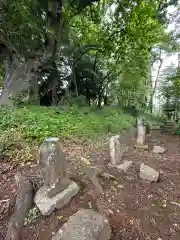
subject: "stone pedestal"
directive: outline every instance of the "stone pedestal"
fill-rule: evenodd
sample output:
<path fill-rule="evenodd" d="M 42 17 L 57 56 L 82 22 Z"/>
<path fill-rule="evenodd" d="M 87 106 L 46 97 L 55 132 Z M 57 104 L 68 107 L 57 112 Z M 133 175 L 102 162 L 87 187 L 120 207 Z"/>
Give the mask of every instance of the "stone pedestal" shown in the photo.
<path fill-rule="evenodd" d="M 70 199 L 78 193 L 79 189 L 78 185 L 74 182 L 69 179 L 66 174 L 66 159 L 61 146 L 60 142 L 58 138 L 50 138 L 46 139 L 40 147 L 40 159 L 39 163 L 42 177 L 43 177 L 44 183 L 43 187 L 38 190 L 35 196 L 34 200 L 37 206 L 43 215 L 48 215 L 52 213 L 56 208 L 61 208 L 70 201 Z"/>
<path fill-rule="evenodd" d="M 62 191 L 61 191 L 52 197 L 48 197 L 49 189 L 48 189 L 44 186 L 37 191 L 36 195 L 34 200 L 42 215 L 50 215 L 55 209 L 59 209 L 65 206 L 71 199 L 73 197 L 78 193 L 79 189 L 78 185 L 73 181 L 71 181 L 67 187 Z"/>
<path fill-rule="evenodd" d="M 171 134 L 172 135 L 176 133 L 176 123 L 173 121 L 171 120 L 167 120 L 169 121 L 166 121 L 162 127 L 163 132 L 167 134 Z"/>
<path fill-rule="evenodd" d="M 133 162 L 131 161 L 129 161 L 125 160 L 124 163 L 121 164 L 116 166 L 117 169 L 121 171 L 127 172 L 132 166 Z"/>

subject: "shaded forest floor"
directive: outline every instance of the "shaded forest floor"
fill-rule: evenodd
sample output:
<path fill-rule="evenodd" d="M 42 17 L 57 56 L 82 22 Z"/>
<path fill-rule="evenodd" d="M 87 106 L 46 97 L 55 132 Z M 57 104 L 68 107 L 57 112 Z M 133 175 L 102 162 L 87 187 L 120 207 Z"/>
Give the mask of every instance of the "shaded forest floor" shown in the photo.
<path fill-rule="evenodd" d="M 87 145 L 67 144 L 65 147 L 68 157 L 69 164 L 68 169 L 69 174 L 81 187 L 81 191 L 64 209 L 56 211 L 48 217 L 39 216 L 35 222 L 24 227 L 22 234 L 22 240 L 38 239 L 43 240 L 50 240 L 52 236 L 68 219 L 73 214 L 80 208 L 91 208 L 103 213 L 109 218 L 112 230 L 112 235 L 111 240 L 129 239 L 136 240 L 176 240 L 180 239 L 180 161 L 180 139 L 176 136 L 161 135 L 158 130 L 154 130 L 148 138 L 149 151 L 140 151 L 134 149 L 135 140 L 133 138 L 133 132 L 122 138 L 122 142 L 127 145 L 128 149 L 123 156 L 123 160 L 133 160 L 133 166 L 128 172 L 124 173 L 108 168 L 109 158 L 109 151 L 108 140 L 105 139 L 97 145 Z M 22 171 L 31 176 L 37 186 L 41 184 L 39 173 L 38 164 L 29 164 L 18 166 L 1 164 L 0 185 L 0 201 L 6 199 L 11 199 L 9 207 L 3 211 L 1 207 L 0 226 L 0 239 L 4 239 L 7 223 L 13 211 L 13 206 L 16 194 L 16 189 L 14 176 L 17 171 Z M 84 175 L 77 170 L 80 156 L 86 157 L 95 165 L 114 175 L 118 179 L 114 180 L 103 179 L 102 183 L 104 190 L 104 195 L 99 195 L 91 182 L 86 179 Z M 160 181 L 157 183 L 148 183 L 139 178 L 139 166 L 142 162 L 154 168 L 160 172 Z M 154 154 L 151 149 L 153 145 L 163 146 L 168 150 L 162 155 Z"/>

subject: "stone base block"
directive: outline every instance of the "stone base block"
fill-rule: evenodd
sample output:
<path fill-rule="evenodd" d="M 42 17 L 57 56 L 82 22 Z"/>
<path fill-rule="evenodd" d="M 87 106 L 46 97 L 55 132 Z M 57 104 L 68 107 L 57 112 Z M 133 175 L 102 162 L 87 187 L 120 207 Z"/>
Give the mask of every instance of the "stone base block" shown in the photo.
<path fill-rule="evenodd" d="M 53 240 L 109 240 L 111 236 L 111 230 L 109 222 L 107 218 L 101 214 L 91 210 L 83 209 L 81 209 L 73 215 L 69 219 L 56 234 L 52 239 Z"/>
<path fill-rule="evenodd" d="M 114 165 L 113 166 L 110 162 L 108 165 L 109 168 L 115 168 L 121 171 L 127 172 L 132 166 L 133 162 L 131 161 L 125 160 L 122 164 Z"/>
<path fill-rule="evenodd" d="M 134 147 L 138 149 L 141 149 L 148 150 L 149 146 L 148 148 L 148 145 L 140 145 L 136 144 Z"/>
<path fill-rule="evenodd" d="M 45 187 L 44 186 L 39 189 L 36 194 L 34 200 L 42 215 L 50 215 L 55 209 L 59 209 L 65 206 L 71 199 L 73 197 L 79 192 L 79 186 L 73 181 L 71 181 L 67 188 L 66 188 L 62 191 L 53 197 L 51 198 L 49 198 L 47 193 L 50 190 Z"/>
<path fill-rule="evenodd" d="M 116 166 L 117 169 L 121 171 L 127 172 L 131 167 L 133 163 L 131 162 L 133 161 L 129 161 L 125 160 L 124 163 L 121 164 Z"/>

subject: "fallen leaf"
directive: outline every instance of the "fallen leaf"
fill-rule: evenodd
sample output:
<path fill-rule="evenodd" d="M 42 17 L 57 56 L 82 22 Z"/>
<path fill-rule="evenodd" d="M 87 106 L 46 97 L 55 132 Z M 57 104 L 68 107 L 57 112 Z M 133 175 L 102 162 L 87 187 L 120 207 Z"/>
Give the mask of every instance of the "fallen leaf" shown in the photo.
<path fill-rule="evenodd" d="M 90 165 L 90 162 L 87 158 L 81 157 L 81 161 L 87 166 Z"/>
<path fill-rule="evenodd" d="M 64 217 L 62 216 L 57 216 L 57 219 L 60 220 Z"/>

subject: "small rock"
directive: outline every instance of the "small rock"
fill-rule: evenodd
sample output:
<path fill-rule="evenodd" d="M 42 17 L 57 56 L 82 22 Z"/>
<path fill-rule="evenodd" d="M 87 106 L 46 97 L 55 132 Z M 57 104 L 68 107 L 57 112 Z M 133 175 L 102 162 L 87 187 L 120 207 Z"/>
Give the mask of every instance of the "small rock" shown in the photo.
<path fill-rule="evenodd" d="M 121 164 L 116 166 L 116 168 L 118 168 L 120 170 L 125 172 L 129 170 L 128 169 L 132 166 L 132 161 L 123 161 L 125 162 Z"/>
<path fill-rule="evenodd" d="M 140 170 L 140 178 L 141 178 L 145 180 L 147 180 L 151 182 L 157 182 L 159 178 L 159 172 L 152 168 L 146 165 L 142 164 L 141 163 Z"/>
<path fill-rule="evenodd" d="M 89 202 L 88 203 L 89 208 L 92 208 L 92 204 L 93 203 Z"/>
<path fill-rule="evenodd" d="M 117 187 L 121 189 L 124 189 L 124 186 L 120 184 L 117 186 Z"/>
<path fill-rule="evenodd" d="M 113 215 L 114 214 L 112 210 L 110 209 L 108 210 L 109 214 Z"/>
<path fill-rule="evenodd" d="M 158 146 L 154 146 L 152 151 L 154 152 L 152 153 L 163 154 L 165 151 L 166 150 L 162 147 Z"/>
<path fill-rule="evenodd" d="M 73 240 L 77 239 L 84 240 L 109 240 L 111 235 L 111 229 L 107 218 L 102 215 L 101 214 L 94 211 L 85 209 L 81 209 L 72 216 L 70 218 L 66 224 L 64 224 L 62 228 L 57 232 L 55 236 L 53 236 L 52 240 Z"/>
<path fill-rule="evenodd" d="M 179 207 L 180 207 L 180 203 L 175 202 L 171 202 L 171 204 L 175 205 Z"/>

